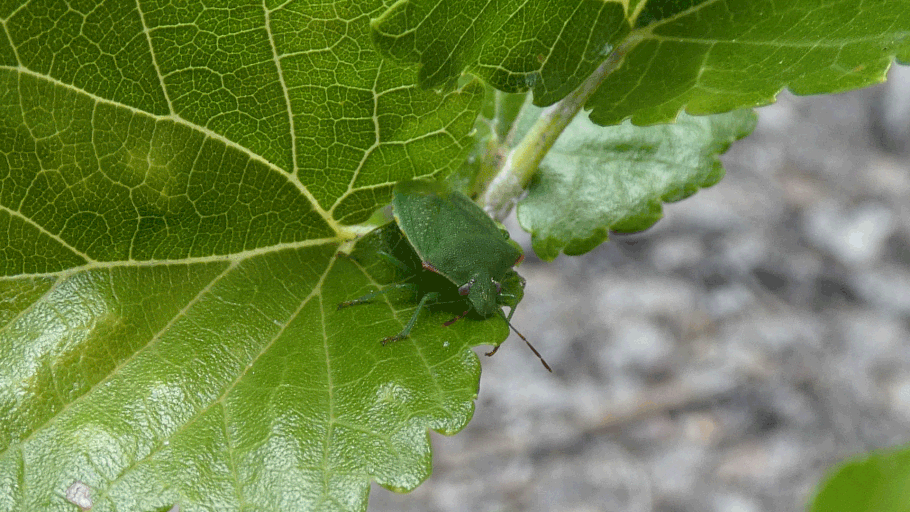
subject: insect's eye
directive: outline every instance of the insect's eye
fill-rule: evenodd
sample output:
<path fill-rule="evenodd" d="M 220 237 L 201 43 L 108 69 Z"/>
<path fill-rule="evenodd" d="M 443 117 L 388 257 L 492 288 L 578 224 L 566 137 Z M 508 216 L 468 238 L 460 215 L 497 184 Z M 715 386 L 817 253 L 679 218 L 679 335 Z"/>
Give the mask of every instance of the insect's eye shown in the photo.
<path fill-rule="evenodd" d="M 467 283 L 463 285 L 458 288 L 458 292 L 461 296 L 465 296 L 469 294 L 471 288 L 474 282 L 474 278 Z"/>
<path fill-rule="evenodd" d="M 501 291 L 501 285 L 500 283 L 495 281 L 496 280 L 492 280 L 492 281 L 495 286 L 497 294 L 499 294 Z"/>

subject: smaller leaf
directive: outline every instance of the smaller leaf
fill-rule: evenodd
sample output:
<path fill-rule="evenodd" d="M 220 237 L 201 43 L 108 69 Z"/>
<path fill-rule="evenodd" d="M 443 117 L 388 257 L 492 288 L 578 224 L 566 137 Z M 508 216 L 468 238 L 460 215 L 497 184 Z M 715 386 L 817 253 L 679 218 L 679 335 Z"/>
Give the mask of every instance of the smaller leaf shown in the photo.
<path fill-rule="evenodd" d="M 822 485 L 810 508 L 811 512 L 905 512 L 910 511 L 910 449 L 905 448 L 898 450 L 875 452 L 845 463 L 830 473 Z"/>
<path fill-rule="evenodd" d="M 662 203 L 680 200 L 720 181 L 724 171 L 717 156 L 725 151 L 732 142 L 745 136 L 754 129 L 756 117 L 752 111 L 745 110 L 704 117 L 681 115 L 676 124 L 641 127 L 626 122 L 619 126 L 600 128 L 582 115 L 573 120 L 543 161 L 530 187 L 528 196 L 518 203 L 517 213 L 519 222 L 533 237 L 533 248 L 540 258 L 551 261 L 561 252 L 572 255 L 585 253 L 608 239 L 608 231 L 631 232 L 647 229 L 662 216 Z"/>

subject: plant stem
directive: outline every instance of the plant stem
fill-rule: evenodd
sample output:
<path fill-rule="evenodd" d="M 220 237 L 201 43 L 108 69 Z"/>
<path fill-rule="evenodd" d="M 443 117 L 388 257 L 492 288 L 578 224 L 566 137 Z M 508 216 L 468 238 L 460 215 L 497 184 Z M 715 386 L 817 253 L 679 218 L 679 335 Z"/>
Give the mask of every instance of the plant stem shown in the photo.
<path fill-rule="evenodd" d="M 550 107 L 546 108 L 525 136 L 505 157 L 498 172 L 480 198 L 480 203 L 489 214 L 500 221 L 508 214 L 515 201 L 528 185 L 542 160 L 564 130 L 591 97 L 608 75 L 616 69 L 630 49 L 639 42 L 639 38 L 629 37 L 607 57 L 605 61 L 574 91 Z"/>

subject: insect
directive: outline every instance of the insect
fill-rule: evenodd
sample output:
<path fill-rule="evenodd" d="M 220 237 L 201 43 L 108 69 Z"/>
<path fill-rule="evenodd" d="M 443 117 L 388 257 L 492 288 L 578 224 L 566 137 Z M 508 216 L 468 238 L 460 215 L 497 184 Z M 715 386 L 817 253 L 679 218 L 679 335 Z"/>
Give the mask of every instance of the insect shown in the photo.
<path fill-rule="evenodd" d="M 431 303 L 461 301 L 467 306 L 463 312 L 444 325 L 450 325 L 473 311 L 484 319 L 498 314 L 534 352 L 548 370 L 553 371 L 529 341 L 510 324 L 516 306 L 522 298 L 525 280 L 512 269 L 524 259 L 519 245 L 477 205 L 461 192 L 451 190 L 439 182 L 414 181 L 400 182 L 393 190 L 392 206 L 395 224 L 383 227 L 385 236 L 392 236 L 399 230 L 414 257 L 397 257 L 389 252 L 380 251 L 379 255 L 410 275 L 408 279 L 362 297 L 339 304 L 338 309 L 366 303 L 378 295 L 397 289 L 412 290 L 420 296 L 416 311 L 400 333 L 383 339 L 384 344 L 408 337 L 422 309 Z M 511 308 L 508 317 L 502 312 L 502 305 Z M 497 347 L 486 355 L 491 356 L 497 351 Z M 415 260 L 409 265 L 405 260 Z"/>

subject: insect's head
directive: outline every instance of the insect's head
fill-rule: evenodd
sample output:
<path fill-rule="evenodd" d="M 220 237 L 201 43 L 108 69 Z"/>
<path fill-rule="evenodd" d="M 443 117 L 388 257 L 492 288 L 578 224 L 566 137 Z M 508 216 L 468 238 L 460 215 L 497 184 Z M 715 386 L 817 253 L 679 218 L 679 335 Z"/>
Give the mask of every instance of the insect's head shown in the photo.
<path fill-rule="evenodd" d="M 487 275 L 483 274 L 478 274 L 467 283 L 458 288 L 458 292 L 463 296 L 467 296 L 472 308 L 481 316 L 485 318 L 492 316 L 497 311 L 499 307 L 497 299 L 501 289 L 501 285 Z"/>

